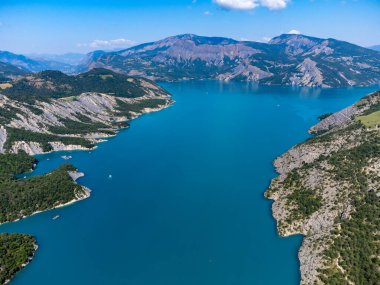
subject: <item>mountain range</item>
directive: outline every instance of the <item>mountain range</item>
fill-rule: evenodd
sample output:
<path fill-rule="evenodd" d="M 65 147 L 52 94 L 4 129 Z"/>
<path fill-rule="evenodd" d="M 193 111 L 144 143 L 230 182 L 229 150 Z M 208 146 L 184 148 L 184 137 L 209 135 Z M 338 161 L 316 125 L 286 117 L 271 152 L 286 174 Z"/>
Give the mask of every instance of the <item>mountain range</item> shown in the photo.
<path fill-rule="evenodd" d="M 32 73 L 47 70 L 58 70 L 67 73 L 75 73 L 76 69 L 75 65 L 70 64 L 60 61 L 52 60 L 41 58 L 36 59 L 22 55 L 16 54 L 6 51 L 0 51 L 0 62 L 8 64 L 18 68 L 26 72 Z M 1 67 L 0 72 L 3 72 Z"/>
<path fill-rule="evenodd" d="M 377 45 L 369 47 L 371 49 L 376 51 L 380 51 L 380 45 Z"/>
<path fill-rule="evenodd" d="M 2 62 L 0 60 L 0 83 L 3 82 L 5 82 L 16 78 L 20 76 L 26 75 L 29 71 L 28 70 L 21 67 L 16 66 L 8 63 Z"/>
<path fill-rule="evenodd" d="M 380 52 L 334 39 L 324 39 L 302 35 L 284 34 L 274 38 L 267 43 L 247 41 L 238 41 L 230 38 L 197 36 L 192 34 L 184 34 L 163 39 L 159 41 L 143 44 L 126 49 L 112 52 L 96 51 L 89 53 L 77 66 L 60 61 L 58 57 L 41 60 L 37 57 L 31 58 L 6 52 L 0 52 L 0 62 L 8 63 L 27 71 L 34 72 L 49 69 L 59 70 L 68 73 L 78 73 L 87 71 L 93 68 L 105 68 L 131 76 L 143 77 L 157 81 L 204 80 L 225 80 L 250 81 L 268 85 L 288 85 L 328 87 L 365 86 L 380 83 Z M 79 57 L 75 57 L 74 62 L 78 63 Z"/>
<path fill-rule="evenodd" d="M 88 55 L 86 60 L 78 69 L 83 71 L 96 67 L 107 68 L 133 76 L 141 76 L 160 81 L 195 80 L 211 79 L 252 81 L 270 85 L 293 85 L 331 87 L 344 86 L 365 86 L 380 82 L 380 53 L 375 51 L 345 42 L 332 39 L 323 39 L 301 35 L 285 34 L 274 38 L 267 43 L 240 41 L 227 38 L 213 37 L 203 37 L 190 34 L 186 34 L 167 38 L 156 42 L 139 45 L 128 49 L 115 52 L 105 52 L 97 51 Z"/>
<path fill-rule="evenodd" d="M 85 54 L 77 53 L 66 53 L 64 54 L 31 54 L 25 55 L 28 57 L 35 60 L 40 61 L 52 61 L 60 63 L 68 64 L 74 66 L 78 65 L 85 57 L 86 56 Z"/>

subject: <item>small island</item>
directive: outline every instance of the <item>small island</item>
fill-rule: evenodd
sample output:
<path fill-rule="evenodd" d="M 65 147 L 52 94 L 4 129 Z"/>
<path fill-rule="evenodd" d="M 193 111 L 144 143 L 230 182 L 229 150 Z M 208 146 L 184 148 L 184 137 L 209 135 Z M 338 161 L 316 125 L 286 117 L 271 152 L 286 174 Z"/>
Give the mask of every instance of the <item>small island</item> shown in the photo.
<path fill-rule="evenodd" d="M 316 135 L 302 144 L 297 145 L 281 156 L 274 163 L 279 174 L 272 182 L 265 196 L 273 200 L 273 215 L 276 220 L 279 233 L 283 236 L 302 234 L 304 238 L 299 254 L 301 266 L 301 284 L 378 284 L 380 277 L 380 198 L 380 91 L 365 97 L 353 105 L 336 113 L 326 116 L 309 131 Z"/>

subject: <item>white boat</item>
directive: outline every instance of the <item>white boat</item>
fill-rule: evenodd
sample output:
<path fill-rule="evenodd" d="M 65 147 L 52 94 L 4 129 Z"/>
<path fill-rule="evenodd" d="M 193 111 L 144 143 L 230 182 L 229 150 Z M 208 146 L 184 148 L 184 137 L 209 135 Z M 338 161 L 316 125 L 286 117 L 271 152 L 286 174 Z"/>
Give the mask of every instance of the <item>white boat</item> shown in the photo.
<path fill-rule="evenodd" d="M 59 218 L 60 216 L 61 215 L 57 215 L 53 217 L 52 220 L 55 220 Z"/>
<path fill-rule="evenodd" d="M 60 157 L 66 160 L 70 159 L 73 157 L 71 156 L 67 155 L 69 156 L 65 155 Z"/>

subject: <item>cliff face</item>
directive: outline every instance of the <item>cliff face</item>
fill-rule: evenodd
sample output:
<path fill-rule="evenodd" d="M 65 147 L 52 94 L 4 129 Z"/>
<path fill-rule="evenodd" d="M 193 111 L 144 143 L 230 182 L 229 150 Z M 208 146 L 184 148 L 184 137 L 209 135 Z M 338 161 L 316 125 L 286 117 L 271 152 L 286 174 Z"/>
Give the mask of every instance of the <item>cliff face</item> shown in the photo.
<path fill-rule="evenodd" d="M 367 96 L 353 105 L 328 117 L 310 129 L 310 132 L 320 134 L 307 141 L 294 147 L 275 160 L 274 165 L 280 175 L 274 179 L 265 195 L 274 201 L 272 210 L 280 235 L 285 236 L 296 234 L 304 234 L 304 240 L 299 252 L 299 257 L 301 264 L 301 284 L 377 284 L 379 277 L 379 244 L 380 240 L 378 231 L 380 212 L 379 196 L 380 182 L 380 150 L 379 146 L 380 106 L 380 91 Z"/>

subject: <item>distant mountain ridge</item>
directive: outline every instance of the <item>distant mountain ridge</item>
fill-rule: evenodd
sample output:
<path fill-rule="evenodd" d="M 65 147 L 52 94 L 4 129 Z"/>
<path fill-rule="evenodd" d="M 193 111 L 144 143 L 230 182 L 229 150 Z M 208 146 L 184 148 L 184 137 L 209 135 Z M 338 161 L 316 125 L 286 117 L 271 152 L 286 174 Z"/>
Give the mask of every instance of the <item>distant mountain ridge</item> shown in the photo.
<path fill-rule="evenodd" d="M 143 44 L 119 51 L 95 51 L 85 55 L 75 54 L 53 55 L 38 55 L 24 56 L 5 51 L 0 51 L 0 82 L 9 81 L 26 74 L 49 70 L 57 70 L 70 74 L 81 73 L 96 68 L 105 68 L 131 76 L 143 77 L 159 81 L 199 80 L 249 81 L 269 85 L 287 85 L 327 87 L 366 86 L 380 83 L 380 52 L 345 42 L 333 39 L 324 39 L 302 35 L 284 34 L 274 38 L 267 43 L 243 41 L 220 37 L 206 37 L 189 34 L 185 34 L 166 38 L 162 40 Z"/>
<path fill-rule="evenodd" d="M 29 71 L 23 68 L 12 65 L 7 63 L 1 62 L 0 63 L 0 83 L 2 82 L 6 82 L 14 79 L 20 76 L 22 76 L 26 75 Z"/>
<path fill-rule="evenodd" d="M 30 72 L 38 72 L 46 70 L 58 70 L 67 73 L 73 73 L 76 69 L 75 65 L 73 65 L 62 62 L 52 60 L 42 59 L 35 59 L 22 55 L 17 54 L 7 51 L 0 51 L 0 62 L 5 63 L 24 70 Z M 0 66 L 0 72 L 2 70 Z"/>
<path fill-rule="evenodd" d="M 189 34 L 170 37 L 156 42 L 147 43 L 116 52 L 108 52 L 98 51 L 89 54 L 77 70 L 82 72 L 97 67 L 102 67 L 133 76 L 140 76 L 160 81 L 197 80 L 211 79 L 251 81 L 269 85 L 292 85 L 330 87 L 347 86 L 365 86 L 380 83 L 380 53 L 366 48 L 333 39 L 323 39 L 301 35 L 285 34 L 274 38 L 268 43 L 241 41 L 218 37 L 205 37 Z"/>
<path fill-rule="evenodd" d="M 65 53 L 63 54 L 33 54 L 25 55 L 28 57 L 35 60 L 40 61 L 52 61 L 66 64 L 74 66 L 78 65 L 85 58 L 86 54 L 76 53 Z"/>
<path fill-rule="evenodd" d="M 368 47 L 368 48 L 373 50 L 378 51 L 380 52 L 380 45 L 376 45 L 374 46 Z"/>

